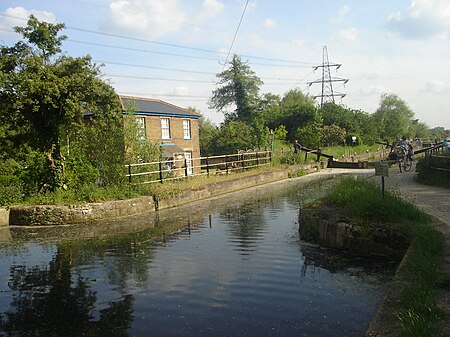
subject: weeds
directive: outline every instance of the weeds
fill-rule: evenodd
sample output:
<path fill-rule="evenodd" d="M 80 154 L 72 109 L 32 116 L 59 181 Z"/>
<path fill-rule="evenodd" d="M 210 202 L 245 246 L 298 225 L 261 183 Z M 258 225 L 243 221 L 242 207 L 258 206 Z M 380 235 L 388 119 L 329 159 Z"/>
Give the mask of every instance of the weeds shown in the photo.
<path fill-rule="evenodd" d="M 403 265 L 399 271 L 398 276 L 403 286 L 400 296 L 400 303 L 396 314 L 400 324 L 401 335 L 406 337 L 423 336 L 439 336 L 439 328 L 444 316 L 442 311 L 438 307 L 435 300 L 435 296 L 437 289 L 447 282 L 448 276 L 443 277 L 442 266 L 442 257 L 444 246 L 444 236 L 429 225 L 431 218 L 416 207 L 406 201 L 397 193 L 385 193 L 385 198 L 383 199 L 379 188 L 372 182 L 348 178 L 341 181 L 333 190 L 327 198 L 331 202 L 344 208 L 364 219 L 376 221 L 382 221 L 398 227 L 411 241 L 411 247 Z"/>

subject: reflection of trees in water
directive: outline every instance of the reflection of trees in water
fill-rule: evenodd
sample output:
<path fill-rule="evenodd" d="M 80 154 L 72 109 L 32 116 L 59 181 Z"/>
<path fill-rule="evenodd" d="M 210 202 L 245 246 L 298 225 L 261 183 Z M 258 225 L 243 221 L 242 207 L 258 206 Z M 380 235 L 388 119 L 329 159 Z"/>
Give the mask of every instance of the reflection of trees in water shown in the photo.
<path fill-rule="evenodd" d="M 259 240 L 265 228 L 264 207 L 259 199 L 257 201 L 229 208 L 219 214 L 222 221 L 228 223 L 227 229 L 230 231 L 230 237 L 234 240 L 238 240 L 238 247 L 249 252 L 255 245 L 255 241 Z"/>
<path fill-rule="evenodd" d="M 74 275 L 73 266 L 73 251 L 63 246 L 58 246 L 57 253 L 47 267 L 39 267 L 11 266 L 10 271 L 10 279 L 9 286 L 11 290 L 15 292 L 11 305 L 11 310 L 5 312 L 1 318 L 1 330 L 8 336 L 77 336 L 86 335 L 117 336 L 127 336 L 127 330 L 130 326 L 133 319 L 132 314 L 133 298 L 129 295 L 123 296 L 121 300 L 108 303 L 109 307 L 99 311 L 99 318 L 94 320 L 93 314 L 97 297 L 88 285 L 89 281 L 80 275 Z"/>

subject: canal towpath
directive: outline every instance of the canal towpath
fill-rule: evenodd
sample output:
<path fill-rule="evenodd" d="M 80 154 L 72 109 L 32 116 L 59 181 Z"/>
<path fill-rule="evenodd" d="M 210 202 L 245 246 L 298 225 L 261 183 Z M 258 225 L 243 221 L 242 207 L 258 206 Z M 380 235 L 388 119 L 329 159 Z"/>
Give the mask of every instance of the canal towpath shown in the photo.
<path fill-rule="evenodd" d="M 445 188 L 420 184 L 414 180 L 415 170 L 414 165 L 410 172 L 400 173 L 397 166 L 390 168 L 389 177 L 385 177 L 385 185 L 388 190 L 395 191 L 399 191 L 401 195 L 420 209 L 432 216 L 436 219 L 436 229 L 440 231 L 446 239 L 446 243 L 443 260 L 443 271 L 450 275 L 450 190 Z M 450 291 L 441 288 L 437 295 L 437 299 L 438 305 L 450 315 Z M 450 320 L 447 319 L 442 332 L 442 336 L 450 336 Z"/>

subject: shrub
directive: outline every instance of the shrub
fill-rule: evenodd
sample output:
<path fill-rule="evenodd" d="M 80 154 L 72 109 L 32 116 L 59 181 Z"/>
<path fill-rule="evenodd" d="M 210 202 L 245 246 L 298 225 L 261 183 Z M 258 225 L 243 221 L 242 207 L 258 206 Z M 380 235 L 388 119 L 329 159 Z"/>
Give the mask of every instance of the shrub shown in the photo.
<path fill-rule="evenodd" d="M 22 200 L 23 187 L 18 177 L 12 176 L 0 176 L 0 206 L 6 206 L 18 203 Z"/>

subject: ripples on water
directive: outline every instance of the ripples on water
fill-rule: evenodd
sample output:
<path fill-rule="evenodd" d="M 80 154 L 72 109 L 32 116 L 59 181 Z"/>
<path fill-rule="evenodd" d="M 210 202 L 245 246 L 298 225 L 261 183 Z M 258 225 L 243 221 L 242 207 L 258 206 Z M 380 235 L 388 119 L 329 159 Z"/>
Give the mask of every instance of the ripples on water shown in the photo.
<path fill-rule="evenodd" d="M 177 214 L 177 220 L 190 222 L 190 226 L 170 235 L 155 237 L 150 229 L 128 234 L 104 236 L 94 239 L 8 241 L 0 244 L 0 282 L 1 336 L 50 336 L 279 336 L 363 336 L 381 298 L 384 283 L 392 276 L 396 261 L 370 260 L 342 255 L 332 251 L 306 245 L 298 237 L 298 214 L 301 203 L 322 189 L 307 190 L 305 186 L 299 185 L 280 191 L 257 189 L 246 196 L 234 195 L 235 205 L 227 199 L 219 199 L 213 212 L 195 219 L 187 213 L 197 213 L 191 207 L 186 207 L 184 215 Z"/>

